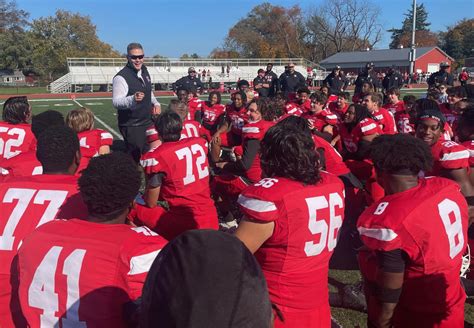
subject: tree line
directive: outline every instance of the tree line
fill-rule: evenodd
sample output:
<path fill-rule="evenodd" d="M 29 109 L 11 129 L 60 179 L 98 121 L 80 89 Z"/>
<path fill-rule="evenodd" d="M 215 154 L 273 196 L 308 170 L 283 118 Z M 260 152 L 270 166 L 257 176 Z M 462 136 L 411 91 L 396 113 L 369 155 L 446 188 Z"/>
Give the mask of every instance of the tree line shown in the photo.
<path fill-rule="evenodd" d="M 222 45 L 211 52 L 210 58 L 273 58 L 304 57 L 316 63 L 337 52 L 364 50 L 375 47 L 380 43 L 383 33 L 391 32 L 390 48 L 409 47 L 411 40 L 411 24 L 414 10 L 409 9 L 401 22 L 401 28 L 393 28 L 386 31 L 380 22 L 380 8 L 370 0 L 324 0 L 321 5 L 304 10 L 299 6 L 284 7 L 265 2 L 256 6 L 244 17 L 231 27 Z M 50 81 L 67 73 L 66 57 L 91 57 L 100 58 L 121 57 L 120 53 L 98 38 L 96 27 L 88 16 L 61 10 L 56 11 L 54 15 L 30 20 L 28 12 L 18 8 L 15 0 L 0 0 L 0 69 L 20 69 L 27 72 L 31 71 Z M 430 31 L 427 11 L 422 3 L 416 7 L 416 46 L 439 46 L 462 65 L 462 58 L 474 57 L 474 19 L 464 19 L 440 33 Z M 183 54 L 181 58 L 199 58 L 198 54 Z"/>

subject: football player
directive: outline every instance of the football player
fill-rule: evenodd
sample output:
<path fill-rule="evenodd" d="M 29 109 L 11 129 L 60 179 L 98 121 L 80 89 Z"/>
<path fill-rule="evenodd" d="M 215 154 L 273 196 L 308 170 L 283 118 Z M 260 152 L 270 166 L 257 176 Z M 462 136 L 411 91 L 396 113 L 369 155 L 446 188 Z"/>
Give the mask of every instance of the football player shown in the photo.
<path fill-rule="evenodd" d="M 276 125 L 267 132 L 261 143 L 261 165 L 266 178 L 244 190 L 237 201 L 245 216 L 237 229 L 236 234 L 256 257 L 261 266 L 267 281 L 271 301 L 281 309 L 285 319 L 284 324 L 275 320 L 275 327 L 329 327 L 331 320 L 328 298 L 328 262 L 337 243 L 338 233 L 344 219 L 344 199 L 343 184 L 336 176 L 320 171 L 317 166 L 318 159 L 311 136 L 295 128 Z"/>
<path fill-rule="evenodd" d="M 24 152 L 12 158 L 8 159 L 0 160 L 0 176 L 4 177 L 9 176 L 13 176 L 17 177 L 22 176 L 29 176 L 42 174 L 43 170 L 41 165 L 36 156 L 36 150 L 29 150 L 31 151 Z M 37 140 L 41 133 L 50 127 L 57 126 L 65 126 L 64 116 L 60 112 L 49 110 L 33 116 L 32 119 L 31 130 Z"/>
<path fill-rule="evenodd" d="M 110 147 L 113 142 L 113 137 L 109 132 L 99 129 L 94 129 L 94 114 L 90 109 L 83 107 L 74 109 L 69 112 L 66 117 L 66 125 L 78 134 L 81 153 L 81 162 L 77 172 L 80 173 L 85 168 L 86 168 L 91 158 L 96 156 L 110 153 Z"/>
<path fill-rule="evenodd" d="M 365 290 L 368 308 L 368 327 L 462 327 L 464 323 L 464 301 L 466 297 L 459 278 L 463 253 L 466 247 L 468 222 L 468 211 L 467 204 L 457 184 L 447 179 L 436 177 L 427 179 L 419 177 L 421 171 L 430 171 L 433 160 L 429 147 L 419 139 L 406 134 L 380 136 L 374 140 L 370 148 L 370 155 L 375 167 L 378 181 L 385 191 L 386 196 L 366 209 L 358 221 L 358 229 L 362 240 L 366 247 L 359 255 L 361 271 L 365 280 Z"/>
<path fill-rule="evenodd" d="M 393 134 L 397 133 L 396 125 L 395 122 L 394 117 L 392 113 L 385 109 L 380 107 L 382 104 L 382 100 L 381 96 L 377 93 L 372 92 L 363 98 L 363 105 L 368 109 L 370 113 L 381 127 L 384 134 Z"/>
<path fill-rule="evenodd" d="M 43 168 L 43 174 L 27 177 L 13 177 L 5 179 L 0 185 L 0 308 L 0 326 L 5 327 L 22 326 L 20 311 L 17 298 L 18 276 L 14 274 L 12 279 L 11 274 L 16 272 L 16 257 L 18 248 L 24 238 L 38 227 L 58 217 L 69 218 L 73 216 L 84 218 L 87 212 L 78 195 L 77 184 L 77 177 L 74 176 L 80 161 L 79 142 L 76 134 L 70 128 L 63 126 L 54 126 L 42 132 L 38 138 L 36 155 Z"/>
<path fill-rule="evenodd" d="M 221 126 L 225 118 L 226 109 L 225 105 L 221 104 L 221 93 L 217 91 L 213 91 L 209 93 L 208 101 L 202 103 L 202 109 L 201 107 L 202 117 L 202 123 L 203 127 L 207 129 L 212 136 L 216 132 L 219 126 Z"/>
<path fill-rule="evenodd" d="M 169 206 L 169 211 L 160 215 L 149 213 L 153 217 L 143 218 L 138 214 L 140 220 L 169 240 L 187 230 L 194 229 L 217 229 L 218 224 L 216 209 L 210 195 L 209 181 L 208 146 L 204 139 L 194 137 L 181 139 L 182 125 L 181 118 L 175 112 L 169 111 L 160 116 L 155 126 L 162 142 L 161 146 L 144 154 L 140 162 L 144 169 L 147 176 L 147 184 L 144 197 L 145 202 L 148 208 L 157 208 L 157 200 L 166 200 Z"/>
<path fill-rule="evenodd" d="M 28 102 L 27 97 L 22 96 L 8 98 L 3 105 L 2 118 L 4 122 L 0 121 L 0 143 L 3 145 L 0 149 L 0 159 L 10 159 L 20 154 L 20 153 L 35 149 L 36 140 L 31 130 L 31 126 L 29 122 L 31 118 L 31 107 Z"/>
<path fill-rule="evenodd" d="M 166 243 L 164 239 L 145 227 L 134 227 L 125 223 L 132 202 L 138 192 L 141 182 L 141 174 L 136 164 L 129 155 L 119 152 L 93 158 L 79 179 L 79 187 L 82 198 L 87 206 L 88 214 L 85 219 L 74 217 L 67 220 L 56 220 L 43 225 L 26 238 L 18 252 L 19 277 L 20 281 L 19 296 L 23 313 L 30 327 L 127 327 L 122 313 L 124 305 L 140 296 L 147 273 L 156 256 Z"/>

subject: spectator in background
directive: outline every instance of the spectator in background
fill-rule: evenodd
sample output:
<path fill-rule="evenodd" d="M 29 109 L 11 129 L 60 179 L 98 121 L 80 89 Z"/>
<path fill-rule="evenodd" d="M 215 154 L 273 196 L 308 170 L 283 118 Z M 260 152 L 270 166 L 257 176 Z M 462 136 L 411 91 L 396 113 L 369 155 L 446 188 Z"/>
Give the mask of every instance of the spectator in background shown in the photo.
<path fill-rule="evenodd" d="M 328 87 L 329 89 L 329 95 L 337 95 L 340 93 L 339 92 L 343 91 L 346 85 L 347 85 L 347 81 L 344 75 L 340 74 L 341 70 L 341 68 L 339 65 L 335 66 L 331 73 L 324 79 L 323 84 L 323 85 Z"/>
<path fill-rule="evenodd" d="M 183 77 L 179 79 L 175 82 L 175 88 L 177 89 L 184 88 L 188 90 L 197 90 L 201 93 L 204 88 L 204 86 L 199 78 L 196 77 L 196 71 L 194 67 L 189 67 L 188 70 L 188 75 Z M 204 68 L 202 75 L 203 73 L 203 79 L 205 76 L 205 70 Z"/>
<path fill-rule="evenodd" d="M 270 85 L 266 79 L 265 76 L 265 72 L 263 69 L 259 69 L 257 77 L 253 79 L 253 85 L 254 89 L 258 92 L 259 96 L 260 97 L 265 98 L 263 97 L 268 97 L 270 92 Z"/>
<path fill-rule="evenodd" d="M 427 81 L 428 85 L 428 88 L 435 87 L 436 87 L 441 84 L 450 85 L 448 86 L 453 86 L 453 84 L 454 78 L 452 74 L 448 72 L 450 65 L 448 62 L 441 62 L 439 71 L 431 74 Z"/>
<path fill-rule="evenodd" d="M 399 90 L 402 88 L 403 84 L 403 78 L 401 74 L 397 71 L 395 66 L 392 66 L 389 70 L 386 76 L 383 78 L 382 83 L 384 98 L 384 103 L 386 103 L 389 101 L 388 96 L 388 90 L 395 88 Z"/>
<path fill-rule="evenodd" d="M 274 97 L 279 90 L 279 83 L 278 76 L 272 71 L 273 65 L 272 63 L 268 63 L 266 69 L 265 74 L 265 78 L 268 84 L 270 85 L 269 90 L 269 97 Z"/>
<path fill-rule="evenodd" d="M 438 97 L 438 101 L 440 104 L 447 103 L 448 101 L 447 86 L 444 84 L 440 84 L 438 87 L 438 89 L 440 93 Z"/>
<path fill-rule="evenodd" d="M 376 93 L 379 88 L 380 88 L 380 81 L 377 76 L 377 74 L 374 70 L 374 63 L 371 62 L 367 63 L 363 71 L 358 75 L 356 80 L 355 83 L 355 89 L 354 94 L 360 94 L 362 91 L 362 87 L 365 82 L 368 82 L 372 84 Z"/>
<path fill-rule="evenodd" d="M 465 86 L 467 82 L 469 79 L 469 75 L 466 68 L 464 68 L 461 73 L 460 73 L 458 78 L 461 84 L 461 86 Z"/>
<path fill-rule="evenodd" d="M 295 70 L 295 64 L 291 62 L 288 65 L 288 70 L 280 75 L 279 80 L 281 90 L 287 99 L 289 94 L 293 94 L 301 87 L 305 86 L 306 81 L 303 75 Z"/>
<path fill-rule="evenodd" d="M 127 57 L 128 61 L 126 65 L 113 79 L 113 84 L 112 101 L 114 106 L 118 111 L 118 121 L 119 129 L 122 135 L 129 154 L 138 162 L 141 154 L 147 146 L 145 130 L 152 124 L 152 115 L 156 115 L 161 113 L 161 106 L 153 94 L 153 89 L 150 76 L 144 62 L 144 51 L 142 45 L 138 43 L 130 43 L 127 47 Z"/>

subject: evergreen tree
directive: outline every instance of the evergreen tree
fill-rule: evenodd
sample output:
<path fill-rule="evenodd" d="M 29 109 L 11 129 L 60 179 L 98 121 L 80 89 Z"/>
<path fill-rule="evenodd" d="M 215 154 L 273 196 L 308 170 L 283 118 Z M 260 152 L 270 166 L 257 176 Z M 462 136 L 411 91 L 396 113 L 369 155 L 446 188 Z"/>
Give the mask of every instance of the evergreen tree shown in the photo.
<path fill-rule="evenodd" d="M 404 14 L 405 18 L 402 24 L 402 29 L 397 29 L 393 28 L 387 31 L 392 33 L 391 39 L 392 40 L 389 46 L 392 49 L 396 49 L 400 44 L 401 39 L 404 34 L 411 33 L 412 29 L 413 13 L 413 9 L 411 6 L 407 13 Z M 428 13 L 427 13 L 423 3 L 416 6 L 416 16 L 415 31 L 429 31 L 429 26 L 432 24 L 428 22 Z"/>

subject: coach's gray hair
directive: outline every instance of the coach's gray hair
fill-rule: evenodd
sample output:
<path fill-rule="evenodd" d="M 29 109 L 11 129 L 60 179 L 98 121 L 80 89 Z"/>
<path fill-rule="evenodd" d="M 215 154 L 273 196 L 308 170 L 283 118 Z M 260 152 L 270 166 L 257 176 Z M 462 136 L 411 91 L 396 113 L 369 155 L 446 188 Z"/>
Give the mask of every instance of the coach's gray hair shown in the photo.
<path fill-rule="evenodd" d="M 139 49 L 143 50 L 143 48 L 141 44 L 139 43 L 130 43 L 129 45 L 128 43 L 127 50 L 127 54 L 130 53 L 131 50 L 135 49 Z"/>

